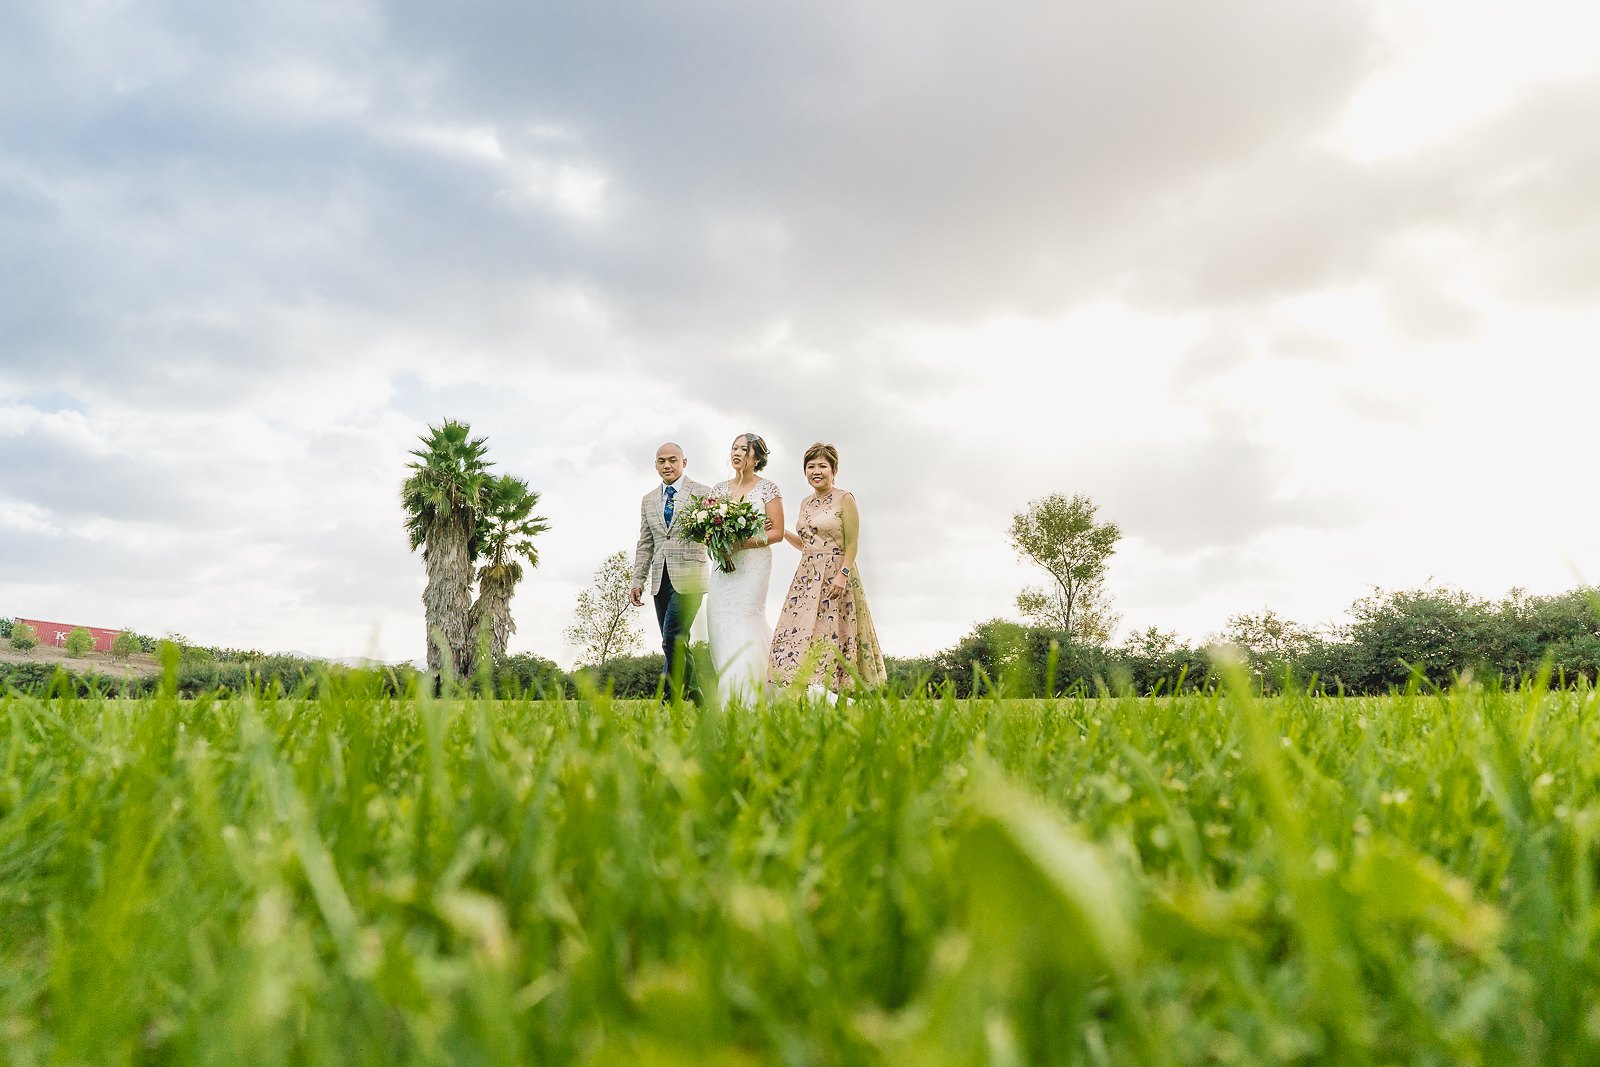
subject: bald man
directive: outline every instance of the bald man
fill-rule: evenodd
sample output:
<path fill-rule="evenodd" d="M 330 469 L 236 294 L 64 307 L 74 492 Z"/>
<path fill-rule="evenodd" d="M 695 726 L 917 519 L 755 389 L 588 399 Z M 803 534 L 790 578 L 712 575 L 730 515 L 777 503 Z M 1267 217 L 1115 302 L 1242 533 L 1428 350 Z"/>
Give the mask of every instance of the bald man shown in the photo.
<path fill-rule="evenodd" d="M 657 449 L 654 467 L 662 482 L 642 497 L 640 529 L 635 559 L 631 600 L 634 606 L 642 606 L 644 589 L 650 589 L 662 637 L 664 696 L 671 699 L 673 664 L 682 656 L 684 686 L 691 694 L 696 690 L 691 683 L 692 671 L 686 651 L 689 633 L 708 584 L 708 559 L 705 546 L 688 540 L 683 534 L 682 517 L 693 496 L 708 496 L 709 488 L 684 476 L 687 460 L 678 443 L 666 442 Z"/>

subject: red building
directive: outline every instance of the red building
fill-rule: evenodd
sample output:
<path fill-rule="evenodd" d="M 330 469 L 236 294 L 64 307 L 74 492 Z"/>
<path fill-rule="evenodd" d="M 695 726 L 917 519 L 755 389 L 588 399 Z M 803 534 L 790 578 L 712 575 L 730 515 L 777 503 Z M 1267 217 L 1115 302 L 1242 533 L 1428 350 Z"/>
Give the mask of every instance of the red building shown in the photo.
<path fill-rule="evenodd" d="M 16 622 L 26 624 L 34 629 L 41 645 L 64 646 L 68 632 L 78 627 L 74 624 L 63 624 L 55 622 L 32 619 L 18 618 Z M 93 627 L 84 627 L 94 638 L 94 651 L 110 652 L 112 642 L 121 631 L 117 630 Z"/>

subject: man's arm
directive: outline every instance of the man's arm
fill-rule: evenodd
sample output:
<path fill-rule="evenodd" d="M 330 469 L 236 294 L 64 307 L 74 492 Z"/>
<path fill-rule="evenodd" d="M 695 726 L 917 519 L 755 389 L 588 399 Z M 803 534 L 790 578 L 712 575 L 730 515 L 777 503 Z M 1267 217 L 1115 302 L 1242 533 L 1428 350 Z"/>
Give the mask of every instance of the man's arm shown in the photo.
<path fill-rule="evenodd" d="M 648 578 L 653 551 L 653 540 L 644 504 L 641 501 L 640 518 L 640 531 L 635 556 L 633 572 L 633 587 L 630 592 L 630 601 L 635 607 L 643 605 L 642 594 Z"/>

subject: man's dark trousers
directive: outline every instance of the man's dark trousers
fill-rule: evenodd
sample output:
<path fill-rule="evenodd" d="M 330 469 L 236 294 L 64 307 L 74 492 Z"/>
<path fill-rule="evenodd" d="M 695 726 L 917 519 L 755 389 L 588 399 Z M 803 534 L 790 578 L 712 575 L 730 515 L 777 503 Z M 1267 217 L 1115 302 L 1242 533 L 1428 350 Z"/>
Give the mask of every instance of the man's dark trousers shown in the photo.
<path fill-rule="evenodd" d="M 659 590 L 653 597 L 663 642 L 663 694 L 670 700 L 674 658 L 681 656 L 683 660 L 683 672 L 682 677 L 685 693 L 692 696 L 696 691 L 693 681 L 693 665 L 688 650 L 690 630 L 701 605 L 703 594 L 697 593 L 690 594 L 679 592 L 674 588 L 668 571 L 664 567 Z"/>

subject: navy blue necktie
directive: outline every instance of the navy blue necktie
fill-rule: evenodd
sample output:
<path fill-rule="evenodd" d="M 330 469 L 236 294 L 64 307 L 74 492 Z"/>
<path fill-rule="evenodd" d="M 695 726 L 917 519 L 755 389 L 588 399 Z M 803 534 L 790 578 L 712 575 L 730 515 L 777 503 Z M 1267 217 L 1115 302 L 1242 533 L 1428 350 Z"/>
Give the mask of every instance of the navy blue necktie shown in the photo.
<path fill-rule="evenodd" d="M 670 529 L 674 514 L 674 505 L 675 487 L 671 485 L 667 485 L 664 490 L 665 494 L 665 503 L 663 513 L 664 523 L 666 527 Z"/>

